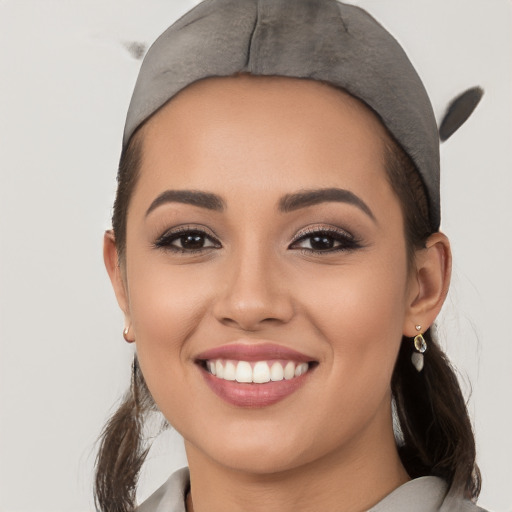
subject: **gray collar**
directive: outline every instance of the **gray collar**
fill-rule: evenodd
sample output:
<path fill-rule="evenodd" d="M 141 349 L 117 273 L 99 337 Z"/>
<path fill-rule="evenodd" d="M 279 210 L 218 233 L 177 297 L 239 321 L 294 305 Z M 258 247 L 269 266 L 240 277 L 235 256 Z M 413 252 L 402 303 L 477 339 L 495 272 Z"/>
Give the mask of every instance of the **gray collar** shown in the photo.
<path fill-rule="evenodd" d="M 396 512 L 401 511 L 428 512 L 435 512 L 440 511 L 447 491 L 447 485 L 442 479 L 432 476 L 425 476 L 409 481 L 396 489 L 375 506 L 371 508 L 369 512 Z"/>
<path fill-rule="evenodd" d="M 442 479 L 432 476 L 424 476 L 410 481 L 398 488 L 367 512 L 398 512 L 402 511 L 412 512 L 475 512 L 481 510 L 471 503 L 457 499 L 446 498 L 447 486 Z M 189 483 L 189 469 L 185 467 L 175 472 L 159 489 L 137 508 L 137 512 L 186 512 L 185 503 L 185 496 Z"/>
<path fill-rule="evenodd" d="M 188 468 L 184 467 L 174 472 L 166 482 L 154 493 L 136 509 L 136 512 L 186 512 L 185 503 L 185 495 L 189 486 L 190 477 Z"/>

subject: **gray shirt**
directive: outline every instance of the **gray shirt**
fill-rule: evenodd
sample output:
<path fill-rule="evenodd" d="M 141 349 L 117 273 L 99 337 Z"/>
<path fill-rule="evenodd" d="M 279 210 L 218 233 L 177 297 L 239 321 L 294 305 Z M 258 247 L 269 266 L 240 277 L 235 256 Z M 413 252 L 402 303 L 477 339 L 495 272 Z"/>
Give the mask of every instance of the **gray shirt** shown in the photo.
<path fill-rule="evenodd" d="M 460 498 L 447 495 L 447 485 L 442 479 L 432 476 L 426 476 L 409 481 L 395 490 L 367 512 L 486 512 L 471 502 Z M 188 468 L 182 468 L 171 475 L 169 479 L 153 494 L 142 504 L 137 508 L 137 512 L 186 512 L 185 503 L 185 496 L 189 483 L 189 475 Z"/>

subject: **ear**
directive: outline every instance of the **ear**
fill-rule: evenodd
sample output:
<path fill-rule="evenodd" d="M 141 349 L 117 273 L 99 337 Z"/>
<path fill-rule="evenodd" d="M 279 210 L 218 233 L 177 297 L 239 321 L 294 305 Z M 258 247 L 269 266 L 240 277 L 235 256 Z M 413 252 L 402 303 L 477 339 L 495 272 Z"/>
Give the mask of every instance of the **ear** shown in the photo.
<path fill-rule="evenodd" d="M 119 262 L 119 257 L 115 240 L 115 236 L 113 230 L 107 230 L 104 235 L 104 239 L 103 254 L 105 266 L 108 273 L 119 305 L 125 316 L 125 327 L 129 327 L 131 323 L 130 319 L 128 294 L 124 277 Z"/>
<path fill-rule="evenodd" d="M 421 332 L 425 332 L 433 323 L 440 311 L 445 300 L 449 288 L 451 273 L 451 252 L 448 238 L 442 233 L 438 232 L 431 235 L 427 240 L 425 248 L 415 252 L 415 268 L 411 277 L 411 283 L 407 309 L 403 329 L 403 334 L 408 337 L 413 337 L 417 335 L 416 325 L 421 325 Z"/>

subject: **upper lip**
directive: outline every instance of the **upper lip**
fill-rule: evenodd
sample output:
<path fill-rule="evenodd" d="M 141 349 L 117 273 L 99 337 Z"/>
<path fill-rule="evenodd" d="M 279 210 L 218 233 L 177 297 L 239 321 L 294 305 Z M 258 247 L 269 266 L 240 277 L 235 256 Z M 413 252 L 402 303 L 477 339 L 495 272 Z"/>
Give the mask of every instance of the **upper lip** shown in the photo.
<path fill-rule="evenodd" d="M 251 341 L 249 342 L 239 342 L 216 347 L 202 352 L 196 356 L 196 360 L 201 361 L 219 359 L 225 359 L 247 361 L 278 360 L 289 360 L 299 362 L 308 362 L 315 361 L 314 358 L 290 348 L 270 342 L 257 342 Z"/>

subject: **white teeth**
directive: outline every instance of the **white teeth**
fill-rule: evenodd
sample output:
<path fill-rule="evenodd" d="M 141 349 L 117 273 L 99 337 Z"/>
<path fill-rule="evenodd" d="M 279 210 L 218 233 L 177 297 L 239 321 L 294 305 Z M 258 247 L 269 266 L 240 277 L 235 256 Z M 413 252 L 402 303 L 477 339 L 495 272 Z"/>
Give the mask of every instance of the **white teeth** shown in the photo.
<path fill-rule="evenodd" d="M 232 361 L 227 361 L 224 367 L 224 372 L 223 376 L 224 380 L 234 381 L 237 377 L 237 369 Z"/>
<path fill-rule="evenodd" d="M 216 376 L 220 378 L 223 378 L 224 369 L 223 368 L 222 362 L 219 360 L 218 359 L 215 363 L 216 372 Z"/>
<path fill-rule="evenodd" d="M 270 380 L 275 381 L 279 381 L 283 380 L 284 376 L 284 371 L 282 366 L 280 362 L 275 362 L 270 369 Z"/>
<path fill-rule="evenodd" d="M 308 364 L 306 363 L 302 363 L 298 365 L 295 370 L 295 377 L 297 377 L 305 373 L 308 369 Z"/>
<path fill-rule="evenodd" d="M 255 365 L 253 370 L 252 381 L 256 383 L 263 383 L 271 381 L 271 375 L 269 367 L 266 362 L 257 362 Z M 278 362 L 274 364 L 279 364 Z"/>
<path fill-rule="evenodd" d="M 236 370 L 236 381 L 243 383 L 248 383 L 252 382 L 252 369 L 250 363 L 244 361 L 240 361 L 237 365 Z"/>
<path fill-rule="evenodd" d="M 266 361 L 261 361 L 250 363 L 245 361 L 221 360 L 211 360 L 206 362 L 206 368 L 208 372 L 220 379 L 231 381 L 236 381 L 242 383 L 266 383 L 270 381 L 276 382 L 284 380 L 289 380 L 302 375 L 308 371 L 309 367 L 309 363 L 296 363 L 292 361 L 288 361 L 283 367 L 283 363 L 276 361 L 269 363 Z"/>
<path fill-rule="evenodd" d="M 292 362 L 288 362 L 285 367 L 284 370 L 284 377 L 287 381 L 288 380 L 292 379 L 295 375 L 295 364 Z"/>

